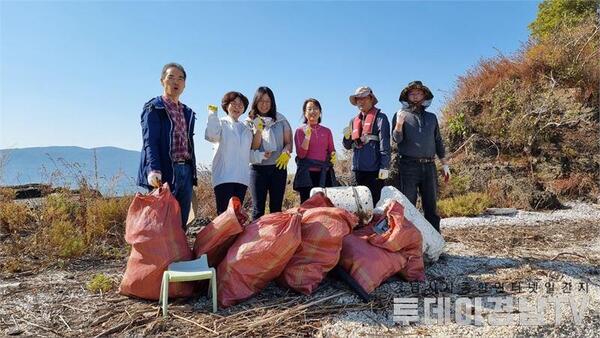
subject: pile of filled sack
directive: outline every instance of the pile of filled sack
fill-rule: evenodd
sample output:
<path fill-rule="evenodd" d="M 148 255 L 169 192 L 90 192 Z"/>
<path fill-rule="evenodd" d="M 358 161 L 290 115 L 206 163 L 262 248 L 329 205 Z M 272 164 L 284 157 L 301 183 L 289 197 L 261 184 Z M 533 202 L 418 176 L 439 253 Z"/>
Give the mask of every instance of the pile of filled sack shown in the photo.
<path fill-rule="evenodd" d="M 171 262 L 189 260 L 207 254 L 209 265 L 217 269 L 218 301 L 221 308 L 229 307 L 258 293 L 272 281 L 306 295 L 312 294 L 329 272 L 337 266 L 345 271 L 367 293 L 371 293 L 389 277 L 396 275 L 407 281 L 425 281 L 424 260 L 436 261 L 443 249 L 443 239 L 399 191 L 392 187 L 384 187 L 380 201 L 373 211 L 367 224 L 363 224 L 356 214 L 336 205 L 322 192 L 317 192 L 300 206 L 286 211 L 265 215 L 250 223 L 239 199 L 232 197 L 227 210 L 198 232 L 193 247 L 189 247 L 180 223 L 177 203 L 166 186 L 148 195 L 136 195 L 128 214 L 125 238 L 132 248 L 120 289 L 122 294 L 153 300 L 158 300 L 163 273 Z M 176 283 L 169 288 L 169 297 L 188 297 L 200 292 L 199 285 L 192 282 Z"/>

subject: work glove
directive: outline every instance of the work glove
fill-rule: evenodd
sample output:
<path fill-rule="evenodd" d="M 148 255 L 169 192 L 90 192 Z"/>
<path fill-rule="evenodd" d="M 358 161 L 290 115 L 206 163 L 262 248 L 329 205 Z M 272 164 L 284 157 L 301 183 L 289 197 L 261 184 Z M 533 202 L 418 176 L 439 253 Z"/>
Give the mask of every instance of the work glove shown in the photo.
<path fill-rule="evenodd" d="M 304 134 L 306 139 L 310 139 L 310 138 L 312 134 L 312 127 L 311 129 L 310 125 L 307 125 L 304 129 Z"/>
<path fill-rule="evenodd" d="M 449 166 L 450 165 L 446 164 L 442 166 L 444 178 L 444 181 L 447 183 L 450 179 L 451 175 L 450 171 Z"/>
<path fill-rule="evenodd" d="M 337 162 L 336 153 L 334 152 L 332 152 L 330 156 L 330 162 L 333 166 Z"/>
<path fill-rule="evenodd" d="M 152 171 L 148 174 L 147 178 L 149 185 L 150 185 L 155 188 L 159 188 L 161 184 L 162 177 L 160 172 Z"/>
<path fill-rule="evenodd" d="M 218 109 L 219 108 L 215 105 L 209 104 L 207 108 L 208 108 L 208 112 L 211 113 L 217 113 Z"/>
<path fill-rule="evenodd" d="M 280 155 L 276 160 L 276 167 L 281 170 L 282 170 L 286 169 L 289 161 L 291 157 L 289 153 L 286 151 L 285 151 L 280 154 Z"/>
<path fill-rule="evenodd" d="M 389 170 L 387 169 L 380 169 L 379 171 L 378 178 L 382 180 L 384 180 L 388 178 L 389 176 Z"/>
<path fill-rule="evenodd" d="M 262 132 L 264 128 L 264 124 L 263 120 L 259 117 L 255 117 L 257 118 L 254 118 L 253 123 L 255 131 L 260 132 Z"/>
<path fill-rule="evenodd" d="M 402 127 L 405 121 L 406 116 L 406 112 L 402 111 L 399 111 L 397 114 L 396 119 L 397 117 L 395 129 L 402 129 Z"/>
<path fill-rule="evenodd" d="M 352 130 L 350 126 L 348 126 L 343 129 L 343 134 L 345 139 L 350 139 L 352 132 Z"/>

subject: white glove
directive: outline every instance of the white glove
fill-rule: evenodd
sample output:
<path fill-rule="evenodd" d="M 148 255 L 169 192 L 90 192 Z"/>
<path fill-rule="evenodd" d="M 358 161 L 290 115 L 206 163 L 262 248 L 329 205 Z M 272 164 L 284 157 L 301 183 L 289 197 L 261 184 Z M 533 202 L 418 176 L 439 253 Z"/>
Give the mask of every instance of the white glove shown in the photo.
<path fill-rule="evenodd" d="M 348 126 L 343 129 L 343 134 L 345 139 L 350 139 L 352 131 L 352 128 L 349 126 Z"/>
<path fill-rule="evenodd" d="M 266 128 L 270 128 L 274 123 L 273 119 L 270 117 L 261 117 L 264 123 L 264 127 Z"/>
<path fill-rule="evenodd" d="M 448 182 L 451 176 L 450 169 L 448 164 L 446 164 L 442 166 L 444 177 L 445 182 Z"/>
<path fill-rule="evenodd" d="M 159 188 L 161 184 L 162 179 L 161 174 L 160 172 L 153 171 L 149 173 L 147 178 L 149 185 L 150 185 L 155 188 Z"/>
<path fill-rule="evenodd" d="M 379 170 L 378 179 L 384 180 L 388 178 L 389 176 L 389 170 L 385 169 L 381 169 Z"/>

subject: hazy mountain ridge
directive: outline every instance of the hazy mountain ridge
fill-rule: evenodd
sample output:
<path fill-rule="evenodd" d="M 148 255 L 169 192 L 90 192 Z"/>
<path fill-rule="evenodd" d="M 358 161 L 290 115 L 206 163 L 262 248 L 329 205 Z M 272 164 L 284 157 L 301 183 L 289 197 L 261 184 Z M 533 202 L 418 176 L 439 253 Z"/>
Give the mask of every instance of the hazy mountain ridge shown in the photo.
<path fill-rule="evenodd" d="M 40 147 L 5 149 L 0 150 L 0 185 L 12 185 L 32 183 L 50 183 L 54 185 L 63 185 L 76 186 L 80 180 L 84 179 L 91 185 L 98 188 L 104 193 L 119 194 L 136 190 L 135 183 L 140 155 L 139 151 L 128 150 L 110 146 L 93 148 L 90 149 L 72 146 L 52 146 L 48 147 Z"/>

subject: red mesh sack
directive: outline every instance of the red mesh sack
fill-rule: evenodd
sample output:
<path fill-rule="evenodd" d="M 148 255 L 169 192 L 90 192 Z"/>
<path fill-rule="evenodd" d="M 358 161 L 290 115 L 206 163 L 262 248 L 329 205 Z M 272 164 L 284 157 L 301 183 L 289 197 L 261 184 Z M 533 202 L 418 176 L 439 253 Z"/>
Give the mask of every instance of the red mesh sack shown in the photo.
<path fill-rule="evenodd" d="M 374 227 L 384 216 L 374 219 L 369 225 L 357 230 L 344 238 L 340 262 L 343 268 L 369 293 L 373 291 L 385 280 L 398 272 L 406 279 L 410 281 L 420 281 L 425 280 L 424 267 L 422 256 L 422 238 L 418 229 L 404 217 L 404 208 L 397 202 L 392 202 L 386 209 L 385 213 L 388 223 L 388 228 L 380 234 L 375 232 Z"/>
<path fill-rule="evenodd" d="M 229 249 L 226 256 L 217 267 L 218 300 L 221 307 L 228 307 L 250 297 L 264 288 L 271 281 L 280 275 L 298 247 L 301 240 L 300 225 L 301 215 L 296 213 L 284 213 L 280 212 L 263 216 L 246 226 Z"/>
<path fill-rule="evenodd" d="M 131 252 L 124 275 L 119 288 L 121 294 L 152 300 L 158 300 L 163 273 L 171 262 L 192 260 L 192 253 L 188 245 L 184 231 L 181 225 L 181 218 L 180 209 L 177 201 L 170 191 L 167 183 L 147 195 L 137 193 L 129 208 L 126 220 L 125 240 L 132 246 Z M 192 283 L 175 283 L 169 287 L 169 297 L 190 297 L 194 291 Z"/>
<path fill-rule="evenodd" d="M 377 236 L 372 236 L 369 240 L 371 244 L 393 251 L 399 252 L 406 258 L 407 262 L 405 266 L 400 270 L 400 275 L 407 281 L 425 281 L 425 271 L 422 248 L 422 236 L 420 232 L 408 219 L 404 218 L 404 208 L 399 202 L 395 201 L 390 204 L 386 210 L 387 217 L 391 230 Z"/>
<path fill-rule="evenodd" d="M 193 248 L 193 255 L 197 258 L 204 254 L 207 254 L 208 262 L 209 266 L 216 267 L 225 256 L 229 247 L 233 244 L 237 235 L 242 232 L 242 226 L 248 219 L 247 214 L 243 208 L 240 200 L 236 197 L 231 197 L 227 210 L 218 216 L 210 223 L 204 227 L 197 233 Z"/>
<path fill-rule="evenodd" d="M 285 268 L 278 281 L 282 284 L 308 296 L 314 291 L 326 275 L 338 263 L 343 239 L 358 222 L 358 217 L 343 209 L 331 207 L 316 207 L 306 210 L 303 214 L 301 222 L 301 230 L 302 242 Z"/>

